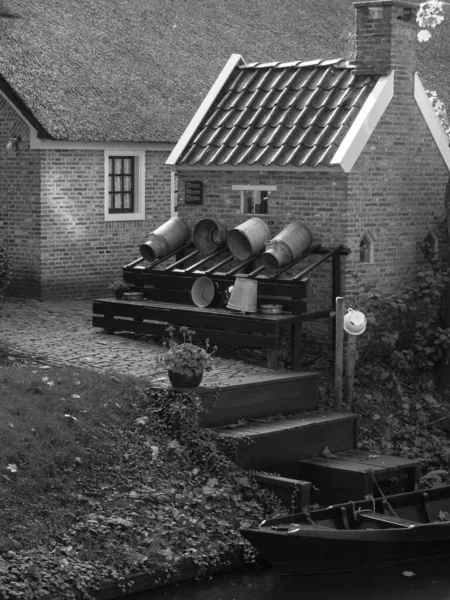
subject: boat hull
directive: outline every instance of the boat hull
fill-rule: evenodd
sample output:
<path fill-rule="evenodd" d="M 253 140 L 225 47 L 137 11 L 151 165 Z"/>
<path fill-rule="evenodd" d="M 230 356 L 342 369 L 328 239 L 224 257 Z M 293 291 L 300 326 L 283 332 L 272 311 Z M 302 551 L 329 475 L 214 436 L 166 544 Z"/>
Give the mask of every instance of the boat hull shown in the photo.
<path fill-rule="evenodd" d="M 284 532 L 270 531 L 259 528 L 241 530 L 242 535 L 257 549 L 262 557 L 272 565 L 284 571 L 295 571 L 305 573 L 348 571 L 391 566 L 395 564 L 410 563 L 450 555 L 450 523 L 444 523 L 432 532 L 414 532 L 414 536 L 409 535 L 415 530 L 392 530 L 392 535 L 387 540 L 385 535 L 369 536 L 370 530 L 365 530 L 364 537 L 355 536 L 353 531 L 341 531 L 338 536 L 322 535 L 316 531 L 314 535 L 300 534 L 289 534 Z M 374 531 L 375 534 L 385 534 L 385 531 Z"/>
<path fill-rule="evenodd" d="M 266 561 L 282 570 L 308 573 L 357 570 L 390 566 L 396 564 L 417 562 L 439 557 L 450 556 L 450 485 L 423 491 L 416 491 L 380 498 L 345 503 L 302 513 L 284 515 L 263 521 L 259 526 L 242 528 L 240 532 L 259 552 Z"/>

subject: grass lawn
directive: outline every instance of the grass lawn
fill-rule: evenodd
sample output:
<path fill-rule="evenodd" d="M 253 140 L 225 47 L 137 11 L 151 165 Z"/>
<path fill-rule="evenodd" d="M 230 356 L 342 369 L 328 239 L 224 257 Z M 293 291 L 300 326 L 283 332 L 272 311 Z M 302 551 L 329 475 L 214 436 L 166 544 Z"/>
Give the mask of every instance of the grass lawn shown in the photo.
<path fill-rule="evenodd" d="M 252 554 L 237 531 L 242 524 L 261 519 L 280 508 L 273 495 L 251 484 L 248 474 L 241 471 L 219 451 L 213 434 L 197 427 L 195 398 L 186 394 L 169 397 L 169 391 L 143 389 L 135 380 L 101 375 L 88 370 L 54 367 L 12 357 L 0 352 L 0 591 L 0 599 L 38 599 L 52 593 L 94 589 L 105 579 L 120 580 L 134 572 L 151 571 L 162 566 L 172 568 L 187 561 L 194 562 L 200 574 L 229 550 Z"/>

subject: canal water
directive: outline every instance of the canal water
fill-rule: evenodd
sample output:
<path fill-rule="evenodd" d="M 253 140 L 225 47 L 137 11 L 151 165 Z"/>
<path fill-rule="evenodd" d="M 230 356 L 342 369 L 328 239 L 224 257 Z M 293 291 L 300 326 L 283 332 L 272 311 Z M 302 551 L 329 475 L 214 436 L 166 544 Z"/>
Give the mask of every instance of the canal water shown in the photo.
<path fill-rule="evenodd" d="M 403 565 L 387 569 L 377 569 L 354 572 L 316 575 L 282 575 L 275 571 L 258 571 L 229 575 L 217 576 L 209 580 L 194 582 L 187 582 L 131 596 L 129 600 L 301 600 L 399 600 L 403 598 L 410 600 L 450 600 L 450 558 L 409 565 Z"/>

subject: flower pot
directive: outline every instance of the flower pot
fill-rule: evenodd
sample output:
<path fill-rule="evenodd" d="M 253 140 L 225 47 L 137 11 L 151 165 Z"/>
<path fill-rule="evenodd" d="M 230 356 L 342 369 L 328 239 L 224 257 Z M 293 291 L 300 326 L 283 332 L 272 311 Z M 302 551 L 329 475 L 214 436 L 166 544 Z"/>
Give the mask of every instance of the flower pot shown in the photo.
<path fill-rule="evenodd" d="M 115 290 L 115 298 L 120 300 L 121 299 L 122 299 L 124 291 L 122 290 Z"/>
<path fill-rule="evenodd" d="M 189 374 L 181 373 L 169 370 L 168 371 L 168 376 L 173 388 L 174 387 L 185 388 L 189 388 L 198 387 L 202 380 L 203 375 L 203 371 L 190 371 Z"/>

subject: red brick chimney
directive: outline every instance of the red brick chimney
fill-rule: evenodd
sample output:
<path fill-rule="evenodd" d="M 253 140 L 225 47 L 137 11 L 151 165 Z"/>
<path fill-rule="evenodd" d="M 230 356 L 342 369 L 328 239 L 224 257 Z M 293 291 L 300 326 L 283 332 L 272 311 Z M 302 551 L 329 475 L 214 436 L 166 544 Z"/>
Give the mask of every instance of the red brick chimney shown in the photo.
<path fill-rule="evenodd" d="M 387 74 L 394 68 L 398 74 L 412 78 L 416 68 L 415 48 L 417 31 L 416 18 L 418 3 L 404 0 L 371 0 L 352 3 L 356 10 L 356 54 L 355 61 L 357 74 Z"/>

